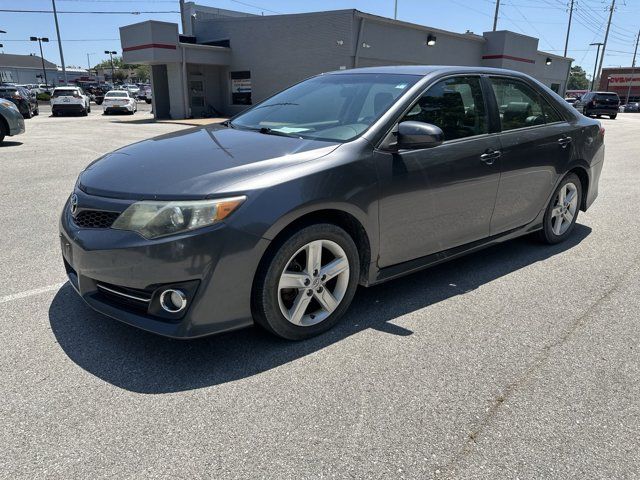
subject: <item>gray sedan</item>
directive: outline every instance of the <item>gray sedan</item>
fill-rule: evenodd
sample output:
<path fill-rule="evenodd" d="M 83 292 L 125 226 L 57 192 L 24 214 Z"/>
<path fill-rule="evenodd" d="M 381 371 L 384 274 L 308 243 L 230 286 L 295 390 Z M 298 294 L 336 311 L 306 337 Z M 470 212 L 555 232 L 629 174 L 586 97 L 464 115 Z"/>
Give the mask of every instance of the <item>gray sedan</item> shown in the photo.
<path fill-rule="evenodd" d="M 24 119 L 17 106 L 12 102 L 0 98 L 0 143 L 2 143 L 6 136 L 14 136 L 25 132 L 25 124 Z"/>
<path fill-rule="evenodd" d="M 64 263 L 71 284 L 91 307 L 118 320 L 163 335 L 186 339 L 256 324 L 285 339 L 300 340 L 319 334 L 335 325 L 347 309 L 359 285 L 373 285 L 534 231 L 544 243 L 559 243 L 570 237 L 580 210 L 585 210 L 595 201 L 604 155 L 604 130 L 597 121 L 584 117 L 549 89 L 527 75 L 500 69 L 413 66 L 354 69 L 316 76 L 275 95 L 224 123 L 158 137 L 122 148 L 94 162 L 81 174 L 60 218 L 60 238 Z"/>

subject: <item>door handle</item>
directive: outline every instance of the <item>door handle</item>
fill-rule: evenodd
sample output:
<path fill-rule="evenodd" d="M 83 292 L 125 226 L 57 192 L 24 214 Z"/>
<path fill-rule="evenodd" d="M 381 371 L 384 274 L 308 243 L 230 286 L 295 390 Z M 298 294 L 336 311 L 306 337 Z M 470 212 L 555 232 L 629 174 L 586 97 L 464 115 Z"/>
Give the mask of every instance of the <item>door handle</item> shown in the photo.
<path fill-rule="evenodd" d="M 567 136 L 559 139 L 558 140 L 558 144 L 560 144 L 562 148 L 566 148 L 572 141 L 572 138 Z"/>
<path fill-rule="evenodd" d="M 497 159 L 501 157 L 501 152 L 497 150 L 493 151 L 488 151 L 481 155 L 480 157 L 481 161 L 488 165 L 492 165 L 495 161 Z"/>

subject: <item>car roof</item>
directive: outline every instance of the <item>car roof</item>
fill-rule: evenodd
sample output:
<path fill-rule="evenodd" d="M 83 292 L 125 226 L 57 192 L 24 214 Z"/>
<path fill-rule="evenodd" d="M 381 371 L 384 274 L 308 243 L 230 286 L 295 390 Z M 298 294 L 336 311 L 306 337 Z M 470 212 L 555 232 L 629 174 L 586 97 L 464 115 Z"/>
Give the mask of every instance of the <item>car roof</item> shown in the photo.
<path fill-rule="evenodd" d="M 505 69 L 485 67 L 456 66 L 434 65 L 399 65 L 395 66 L 367 67 L 329 72 L 327 74 L 347 74 L 360 73 L 383 74 L 401 74 L 425 76 L 436 74 L 459 74 L 472 73 L 476 74 L 480 73 L 502 75 L 506 74 L 525 78 L 529 76 L 520 72 Z"/>

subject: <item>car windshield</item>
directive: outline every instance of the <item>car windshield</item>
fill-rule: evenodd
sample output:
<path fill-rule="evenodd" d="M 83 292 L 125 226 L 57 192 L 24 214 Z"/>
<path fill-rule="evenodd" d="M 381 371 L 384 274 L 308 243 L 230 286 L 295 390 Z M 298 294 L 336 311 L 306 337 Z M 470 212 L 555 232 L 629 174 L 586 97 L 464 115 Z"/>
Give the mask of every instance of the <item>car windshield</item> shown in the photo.
<path fill-rule="evenodd" d="M 78 92 L 74 89 L 55 89 L 53 93 L 52 97 L 69 96 L 73 96 Z"/>
<path fill-rule="evenodd" d="M 366 130 L 404 93 L 422 77 L 414 75 L 392 74 L 365 74 L 359 73 L 323 75 L 304 81 L 274 96 L 233 119 L 230 126 L 261 131 L 261 132 L 296 137 L 332 141 L 348 141 L 358 136 Z"/>
<path fill-rule="evenodd" d="M 612 102 L 613 101 L 618 101 L 619 99 L 618 95 L 614 93 L 599 93 L 595 96 L 596 100 L 600 100 Z"/>
<path fill-rule="evenodd" d="M 108 92 L 106 95 L 107 98 L 111 98 L 115 97 L 120 98 L 128 98 L 128 94 L 126 92 L 122 91 L 123 92 Z"/>

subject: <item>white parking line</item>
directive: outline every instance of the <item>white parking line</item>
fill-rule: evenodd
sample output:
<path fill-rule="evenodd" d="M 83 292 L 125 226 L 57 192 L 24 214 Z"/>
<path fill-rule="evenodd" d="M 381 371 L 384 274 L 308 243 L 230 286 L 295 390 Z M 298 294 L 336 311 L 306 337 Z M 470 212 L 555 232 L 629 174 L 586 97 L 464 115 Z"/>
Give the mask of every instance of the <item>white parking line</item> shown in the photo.
<path fill-rule="evenodd" d="M 55 284 L 35 289 L 25 291 L 5 296 L 0 297 L 0 304 L 23 298 L 41 294 L 47 292 L 59 289 L 67 282 L 63 282 Z"/>

